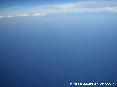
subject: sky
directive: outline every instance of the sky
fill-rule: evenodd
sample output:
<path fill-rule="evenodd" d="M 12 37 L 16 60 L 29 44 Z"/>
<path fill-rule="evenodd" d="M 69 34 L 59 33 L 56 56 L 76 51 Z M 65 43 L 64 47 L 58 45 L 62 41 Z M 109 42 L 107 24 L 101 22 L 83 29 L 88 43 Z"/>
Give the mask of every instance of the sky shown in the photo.
<path fill-rule="evenodd" d="M 113 87 L 117 80 L 117 0 L 7 0 L 1 0 L 0 5 L 0 87 L 74 87 L 74 84 L 70 85 L 70 83 L 99 83 L 95 86 L 88 86 L 91 87 L 99 87 L 100 83 L 105 83 L 109 83 L 112 85 L 108 85 L 108 87 Z M 107 87 L 106 84 L 102 87 Z"/>
<path fill-rule="evenodd" d="M 115 0 L 96 0 L 98 1 L 94 0 L 87 1 L 85 0 L 75 0 L 71 1 L 69 0 L 57 1 L 53 0 L 55 1 L 49 0 L 51 1 L 44 1 L 46 0 L 42 1 L 29 1 L 31 0 L 27 1 L 23 0 L 24 1 L 17 1 L 13 0 L 11 1 L 1 1 L 0 14 L 0 18 L 8 17 L 9 18 L 20 16 L 43 16 L 47 14 L 50 14 L 64 12 L 64 13 L 67 12 L 81 12 L 79 13 L 84 12 L 117 12 L 117 1 Z"/>

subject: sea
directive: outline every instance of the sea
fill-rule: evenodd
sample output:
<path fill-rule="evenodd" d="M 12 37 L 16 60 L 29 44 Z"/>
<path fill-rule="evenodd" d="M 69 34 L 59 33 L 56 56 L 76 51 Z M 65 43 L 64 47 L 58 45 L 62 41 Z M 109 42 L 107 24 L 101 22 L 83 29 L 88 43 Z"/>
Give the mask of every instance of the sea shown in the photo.
<path fill-rule="evenodd" d="M 69 13 L 62 13 L 48 14 L 44 16 L 33 17 L 33 16 L 22 17 L 4 18 L 0 18 L 0 87 L 102 87 L 113 87 L 117 80 L 117 17 L 117 13 L 105 12 L 94 12 L 90 13 L 86 12 L 77 13 L 73 13 L 67 12 Z"/>

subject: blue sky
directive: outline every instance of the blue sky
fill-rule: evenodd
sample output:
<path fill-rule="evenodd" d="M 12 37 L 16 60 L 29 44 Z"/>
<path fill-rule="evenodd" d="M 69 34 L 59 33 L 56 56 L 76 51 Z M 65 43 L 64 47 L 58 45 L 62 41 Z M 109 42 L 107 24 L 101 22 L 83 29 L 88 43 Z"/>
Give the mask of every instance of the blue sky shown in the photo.
<path fill-rule="evenodd" d="M 60 3 L 65 3 L 72 2 L 83 1 L 81 0 L 9 0 L 11 1 L 7 0 L 1 0 L 1 6 L 0 4 L 1 7 L 5 7 L 8 6 L 6 7 L 13 6 L 28 6 L 26 5 L 31 6 L 38 5 L 36 6 L 41 5 L 49 4 Z"/>
<path fill-rule="evenodd" d="M 113 0 L 109 1 L 110 0 L 94 0 L 96 1 L 92 0 L 88 1 L 84 0 L 80 1 L 82 0 L 74 0 L 70 1 L 70 0 L 69 1 L 65 0 L 61 1 L 57 1 L 53 0 L 55 1 L 49 0 L 50 1 L 44 0 L 45 1 L 40 0 L 40 1 L 35 0 L 23 1 L 25 0 L 19 1 L 12 0 L 8 1 L 1 1 L 0 12 L 0 18 L 7 18 L 5 17 L 9 18 L 21 16 L 44 16 L 48 14 L 58 13 L 62 12 L 66 13 L 67 12 L 73 12 L 71 13 L 76 12 L 74 13 L 81 12 L 79 13 L 84 12 L 117 12 L 117 1 Z"/>
<path fill-rule="evenodd" d="M 116 64 L 117 58 L 117 0 L 1 0 L 0 5 L 0 87 L 60 87 L 71 87 L 68 83 L 75 82 L 106 82 L 115 83 L 117 80 L 117 62 Z"/>

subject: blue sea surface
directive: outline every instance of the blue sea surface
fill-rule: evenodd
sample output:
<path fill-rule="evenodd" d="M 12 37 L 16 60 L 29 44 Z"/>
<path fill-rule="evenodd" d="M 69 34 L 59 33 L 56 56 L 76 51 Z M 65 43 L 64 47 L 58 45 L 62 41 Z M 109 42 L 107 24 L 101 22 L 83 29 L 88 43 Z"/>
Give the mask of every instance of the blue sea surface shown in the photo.
<path fill-rule="evenodd" d="M 117 80 L 117 20 L 116 13 L 108 13 L 64 13 L 52 14 L 41 17 L 24 17 L 4 18 L 0 19 L 0 87 L 74 87 L 74 85 L 70 85 L 70 83 L 107 83 L 115 83 Z M 94 87 L 101 87 L 98 85 Z M 113 84 L 112 85 L 108 87 L 113 87 Z M 80 85 L 76 87 L 81 87 Z M 101 86 L 106 87 L 108 86 Z"/>

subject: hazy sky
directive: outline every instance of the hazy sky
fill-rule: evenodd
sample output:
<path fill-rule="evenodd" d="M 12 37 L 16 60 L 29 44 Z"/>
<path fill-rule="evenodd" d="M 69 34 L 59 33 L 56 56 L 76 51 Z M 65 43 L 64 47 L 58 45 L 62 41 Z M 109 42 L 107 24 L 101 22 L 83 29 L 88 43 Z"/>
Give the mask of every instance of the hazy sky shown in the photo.
<path fill-rule="evenodd" d="M 82 0 L 68 0 L 70 1 L 64 0 L 60 1 L 56 0 L 58 1 L 47 0 L 41 1 L 43 0 L 28 0 L 30 1 L 26 0 L 25 1 L 23 0 L 18 1 L 12 0 L 8 1 L 1 1 L 0 10 L 0 18 L 4 18 L 7 17 L 9 18 L 19 16 L 44 16 L 48 14 L 58 13 L 62 12 L 66 13 L 64 12 L 117 12 L 117 1 L 113 0 L 109 1 L 110 0 L 94 0 L 96 1 L 92 0 L 88 1 L 84 0 L 80 1 Z"/>
<path fill-rule="evenodd" d="M 1 0 L 0 3 L 0 87 L 70 87 L 69 83 L 78 82 L 94 82 L 98 83 L 102 82 L 107 83 L 107 82 L 114 83 L 117 81 L 117 38 L 117 0 Z M 106 85 L 102 87 L 107 87 Z M 98 85 L 94 87 L 98 87 Z"/>

